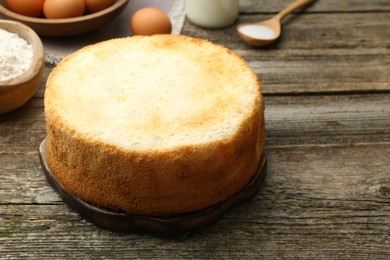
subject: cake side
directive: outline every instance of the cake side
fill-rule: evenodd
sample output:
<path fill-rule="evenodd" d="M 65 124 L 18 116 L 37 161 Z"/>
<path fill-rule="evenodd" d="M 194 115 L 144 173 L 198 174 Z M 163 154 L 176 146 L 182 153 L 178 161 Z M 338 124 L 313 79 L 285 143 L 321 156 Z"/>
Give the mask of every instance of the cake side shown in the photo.
<path fill-rule="evenodd" d="M 133 138 L 137 136 L 140 144 L 146 138 L 151 139 L 144 147 L 133 143 L 123 145 L 110 137 L 104 139 L 105 129 L 104 124 L 99 126 L 102 132 L 100 137 L 94 137 L 96 128 L 88 128 L 93 134 L 86 132 L 83 127 L 86 122 L 79 124 L 63 114 L 72 114 L 80 121 L 85 115 L 80 116 L 77 111 L 67 110 L 69 105 L 76 105 L 80 100 L 76 98 L 75 102 L 70 102 L 63 96 L 72 95 L 72 91 L 60 91 L 65 87 L 75 87 L 70 84 L 63 84 L 63 68 L 68 69 L 64 64 L 73 59 L 73 55 L 69 57 L 54 70 L 47 82 L 47 91 L 45 95 L 45 112 L 46 116 L 48 163 L 51 170 L 66 188 L 81 199 L 99 206 L 134 214 L 162 216 L 191 212 L 204 209 L 226 199 L 245 186 L 254 174 L 259 163 L 264 149 L 265 132 L 264 127 L 264 107 L 261 95 L 259 82 L 256 76 L 241 58 L 219 46 L 215 46 L 218 52 L 228 53 L 244 72 L 243 83 L 251 85 L 244 89 L 234 85 L 237 89 L 229 94 L 227 99 L 217 97 L 226 95 L 226 91 L 218 92 L 210 103 L 202 103 L 207 109 L 187 111 L 187 117 L 182 118 L 185 123 L 177 126 L 156 138 L 156 132 L 144 126 L 144 133 L 132 132 Z M 213 49 L 208 42 L 187 37 L 173 37 L 153 38 L 161 49 L 170 49 L 177 41 L 189 44 L 204 45 Z M 191 89 L 193 95 L 203 95 L 219 88 L 231 88 L 232 85 L 222 85 L 217 79 L 211 89 L 201 86 L 195 90 Z M 80 106 L 91 113 L 91 118 L 87 118 L 88 124 L 94 124 L 101 120 L 93 111 L 100 110 L 87 101 L 87 106 Z M 186 139 L 164 141 L 160 139 L 173 138 L 179 129 L 190 136 Z M 195 47 L 194 51 L 200 53 L 199 59 L 208 53 L 201 47 Z M 236 97 L 242 104 L 228 103 L 239 94 L 245 98 Z M 199 123 L 188 126 L 191 116 Z M 179 117 L 172 117 L 167 121 L 173 124 Z M 132 42 L 132 47 L 137 48 L 138 42 Z M 126 40 L 115 43 L 116 48 Z M 176 107 L 165 110 L 171 113 Z M 146 122 L 155 122 L 155 118 L 150 119 Z M 158 122 L 154 127 L 161 130 Z M 168 47 L 161 44 L 169 41 Z M 219 126 L 224 131 L 215 131 Z M 227 73 L 223 69 L 217 73 Z M 74 77 L 83 77 L 83 73 Z M 168 106 L 163 101 L 160 105 Z M 180 94 L 188 95 L 189 91 Z M 181 49 L 173 48 L 175 52 Z M 176 80 L 176 76 L 169 79 Z M 230 104 L 233 108 L 227 109 Z M 237 111 L 231 114 L 232 109 Z M 232 115 L 238 118 L 232 119 Z M 211 120 L 207 120 L 208 114 Z"/>
<path fill-rule="evenodd" d="M 49 167 L 66 188 L 80 198 L 95 205 L 116 210 L 122 210 L 130 214 L 163 216 L 196 211 L 204 209 L 226 199 L 244 187 L 255 173 L 263 151 L 264 143 L 264 133 L 263 124 L 259 123 L 257 127 L 243 128 L 232 140 L 221 140 L 204 145 L 182 147 L 171 150 L 146 153 L 134 152 L 124 152 L 112 146 L 86 142 L 82 137 L 70 137 L 66 129 L 52 126 L 48 133 L 48 140 L 47 145 Z"/>

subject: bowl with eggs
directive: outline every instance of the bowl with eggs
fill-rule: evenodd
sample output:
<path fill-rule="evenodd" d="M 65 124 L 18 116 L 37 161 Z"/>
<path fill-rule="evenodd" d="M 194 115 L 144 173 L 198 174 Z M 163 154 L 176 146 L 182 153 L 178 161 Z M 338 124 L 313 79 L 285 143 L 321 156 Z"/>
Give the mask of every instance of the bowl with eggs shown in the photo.
<path fill-rule="evenodd" d="M 39 0 L 32 0 L 28 1 L 22 0 L 0 0 L 0 13 L 3 18 L 18 21 L 32 28 L 35 32 L 41 36 L 48 36 L 59 37 L 74 36 L 84 34 L 99 29 L 119 15 L 125 8 L 130 0 Z"/>
<path fill-rule="evenodd" d="M 6 20 L 0 20 L 0 44 L 0 115 L 16 109 L 23 105 L 32 97 L 39 87 L 43 76 L 44 64 L 44 55 L 42 42 L 37 34 L 30 28 L 22 23 Z"/>

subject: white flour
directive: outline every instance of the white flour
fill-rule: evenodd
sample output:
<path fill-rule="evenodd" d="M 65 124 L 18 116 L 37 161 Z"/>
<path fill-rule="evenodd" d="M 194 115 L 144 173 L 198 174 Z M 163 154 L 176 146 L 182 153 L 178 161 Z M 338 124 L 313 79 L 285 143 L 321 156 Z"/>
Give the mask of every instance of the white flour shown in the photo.
<path fill-rule="evenodd" d="M 0 81 L 7 80 L 15 78 L 20 75 L 30 67 L 32 62 L 33 54 L 33 49 L 31 45 L 26 41 L 18 36 L 17 34 L 6 31 L 7 30 L 0 29 Z"/>

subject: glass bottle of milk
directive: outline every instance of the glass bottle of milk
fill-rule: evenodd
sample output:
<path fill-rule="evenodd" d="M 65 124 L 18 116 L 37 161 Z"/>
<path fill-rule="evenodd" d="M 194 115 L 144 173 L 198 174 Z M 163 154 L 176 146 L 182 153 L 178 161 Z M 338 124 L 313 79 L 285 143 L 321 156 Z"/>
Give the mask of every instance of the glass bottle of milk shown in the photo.
<path fill-rule="evenodd" d="M 206 28 L 213 29 L 225 28 L 232 25 L 237 19 L 239 11 L 239 0 L 186 0 L 185 9 L 186 15 L 189 20 L 194 24 L 198 26 Z"/>

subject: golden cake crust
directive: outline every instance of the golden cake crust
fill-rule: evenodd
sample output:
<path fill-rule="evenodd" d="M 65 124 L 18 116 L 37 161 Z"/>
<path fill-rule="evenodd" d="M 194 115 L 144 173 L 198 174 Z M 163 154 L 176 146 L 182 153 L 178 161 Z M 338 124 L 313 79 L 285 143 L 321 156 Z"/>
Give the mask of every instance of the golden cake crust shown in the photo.
<path fill-rule="evenodd" d="M 87 47 L 69 56 L 54 69 L 47 82 L 45 97 L 45 108 L 47 135 L 47 156 L 50 169 L 66 188 L 81 199 L 99 206 L 132 214 L 163 216 L 198 211 L 206 208 L 226 199 L 244 187 L 255 173 L 263 153 L 265 137 L 264 122 L 264 107 L 261 94 L 260 84 L 256 76 L 242 58 L 226 49 L 203 40 L 182 36 L 160 35 L 148 37 L 135 37 L 113 40 Z M 106 47 L 115 50 L 128 47 L 142 49 L 149 45 L 148 53 L 160 52 L 161 57 L 171 58 L 163 52 L 182 53 L 183 43 L 198 54 L 191 56 L 189 60 L 217 53 L 236 63 L 245 77 L 238 79 L 248 86 L 230 93 L 231 89 L 223 90 L 223 76 L 230 64 L 213 64 L 213 75 L 222 75 L 214 82 L 220 90 L 213 87 L 204 92 L 189 83 L 189 90 L 184 93 L 175 91 L 173 96 L 178 96 L 178 107 L 186 107 L 179 113 L 172 113 L 178 109 L 169 107 L 169 103 L 160 100 L 168 96 L 161 95 L 150 101 L 143 99 L 141 103 L 150 102 L 152 113 L 136 110 L 144 104 L 134 104 L 139 99 L 121 100 L 114 100 L 141 114 L 140 118 L 125 117 L 136 122 L 143 127 L 137 130 L 131 123 L 121 123 L 130 137 L 113 126 L 117 120 L 124 120 L 120 114 L 117 118 L 109 119 L 117 110 L 112 113 L 105 110 L 97 115 L 94 98 L 100 103 L 99 89 L 89 92 L 90 99 L 83 98 L 86 93 L 77 93 L 92 87 L 83 81 L 88 70 L 88 63 L 79 65 L 84 68 L 78 73 L 74 64 L 78 57 L 87 58 L 92 55 L 87 50 L 92 50 L 95 56 Z M 206 108 L 192 108 L 195 106 L 180 103 L 182 99 L 192 103 L 193 98 L 186 100 L 188 93 L 201 96 L 207 94 L 212 95 L 212 101 L 202 103 Z M 175 86 L 176 77 L 170 77 L 166 86 L 160 85 L 163 90 L 171 92 L 170 86 Z M 80 81 L 77 90 L 71 78 L 67 83 L 70 74 Z M 102 105 L 105 109 L 115 106 L 110 95 L 108 103 Z M 246 96 L 238 101 L 233 99 L 241 90 Z M 97 59 L 105 61 L 107 53 L 102 51 Z M 138 85 L 131 90 L 125 90 L 125 94 L 133 94 Z M 149 67 L 158 66 L 149 64 L 138 70 L 143 71 Z M 160 106 L 157 114 L 155 108 L 156 100 Z M 235 81 L 234 76 L 228 74 L 229 81 Z M 100 120 L 107 120 L 106 125 L 99 125 Z M 229 118 L 226 110 L 235 116 Z M 205 75 L 209 72 L 201 71 L 199 75 Z M 108 73 L 97 77 L 110 77 Z M 228 130 L 217 130 L 219 126 Z M 182 70 L 173 66 L 172 70 Z M 68 106 L 78 106 L 78 110 Z M 87 116 L 91 112 L 91 121 Z M 96 59 L 89 62 L 96 64 Z M 246 99 L 249 105 L 243 104 Z M 153 92 L 160 91 L 157 87 Z M 176 132 L 181 138 L 175 137 Z M 74 93 L 68 89 L 74 88 Z"/>

